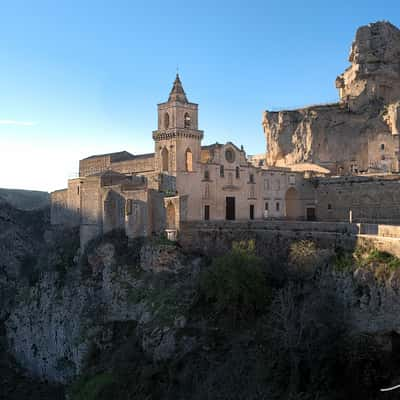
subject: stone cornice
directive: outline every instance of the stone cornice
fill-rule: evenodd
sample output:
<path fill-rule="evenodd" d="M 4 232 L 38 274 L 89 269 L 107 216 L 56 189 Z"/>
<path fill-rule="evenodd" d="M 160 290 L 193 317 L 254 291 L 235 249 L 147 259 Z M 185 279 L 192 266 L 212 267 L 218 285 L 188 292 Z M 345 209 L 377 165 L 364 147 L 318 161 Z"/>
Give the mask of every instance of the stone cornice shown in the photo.
<path fill-rule="evenodd" d="M 154 141 L 167 140 L 177 138 L 193 138 L 198 140 L 202 140 L 204 135 L 203 131 L 198 130 L 186 129 L 170 129 L 168 130 L 159 130 L 153 131 L 153 132 L 152 136 Z"/>

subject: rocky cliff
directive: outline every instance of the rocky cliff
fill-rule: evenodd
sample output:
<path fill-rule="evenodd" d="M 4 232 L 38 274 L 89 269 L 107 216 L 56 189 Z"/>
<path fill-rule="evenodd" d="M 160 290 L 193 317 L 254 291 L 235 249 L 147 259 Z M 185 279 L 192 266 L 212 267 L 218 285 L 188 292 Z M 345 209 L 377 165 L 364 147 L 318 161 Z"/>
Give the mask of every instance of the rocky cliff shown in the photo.
<path fill-rule="evenodd" d="M 366 248 L 344 253 L 317 247 L 314 242 L 293 239 L 293 245 L 273 259 L 261 258 L 258 249 L 266 243 L 239 242 L 223 256 L 210 260 L 207 256 L 188 253 L 177 245 L 161 238 L 128 240 L 122 232 L 114 232 L 90 242 L 84 254 L 80 254 L 78 232 L 71 230 L 48 230 L 48 225 L 4 204 L 0 211 L 2 229 L 16 239 L 4 242 L 1 252 L 6 267 L 2 271 L 2 294 L 0 329 L 0 369 L 5 380 L 0 392 L 6 398 L 29 398 L 27 384 L 41 393 L 40 398 L 62 398 L 59 388 L 38 381 L 65 385 L 70 399 L 189 399 L 215 398 L 222 399 L 288 398 L 296 393 L 306 399 L 317 392 L 327 399 L 345 399 L 356 393 L 366 399 L 376 399 L 377 388 L 395 383 L 400 365 L 396 357 L 400 328 L 400 259 Z M 17 382 L 24 378 L 24 389 L 19 397 L 12 397 Z M 5 368 L 3 360 L 11 357 Z"/>
<path fill-rule="evenodd" d="M 59 233 L 54 244 L 54 231 L 47 239 L 50 253 L 41 258 L 41 271 L 37 281 L 30 285 L 17 286 L 15 304 L 5 323 L 8 341 L 12 352 L 18 362 L 39 378 L 64 383 L 79 375 L 94 350 L 101 351 L 111 345 L 120 327 L 129 326 L 134 327 L 143 352 L 156 361 L 168 359 L 173 355 L 190 350 L 192 339 L 184 335 L 176 336 L 177 329 L 185 326 L 186 320 L 185 311 L 192 301 L 193 274 L 198 272 L 198 259 L 188 259 L 172 244 L 153 242 L 144 244 L 139 240 L 129 248 L 126 236 L 117 232 L 107 236 L 92 245 L 80 260 L 72 255 L 77 252 L 77 241 L 67 242 L 70 233 L 66 231 Z M 168 295 L 173 303 L 168 305 Z"/>
<path fill-rule="evenodd" d="M 351 48 L 349 59 L 351 66 L 336 79 L 336 86 L 339 90 L 340 101 L 335 104 L 313 106 L 298 110 L 273 112 L 265 111 L 263 119 L 263 125 L 267 143 L 267 151 L 266 156 L 268 164 L 282 166 L 306 162 L 320 165 L 329 169 L 335 174 L 341 174 L 365 172 L 398 172 L 400 114 L 400 30 L 388 22 L 378 22 L 359 28 Z"/>

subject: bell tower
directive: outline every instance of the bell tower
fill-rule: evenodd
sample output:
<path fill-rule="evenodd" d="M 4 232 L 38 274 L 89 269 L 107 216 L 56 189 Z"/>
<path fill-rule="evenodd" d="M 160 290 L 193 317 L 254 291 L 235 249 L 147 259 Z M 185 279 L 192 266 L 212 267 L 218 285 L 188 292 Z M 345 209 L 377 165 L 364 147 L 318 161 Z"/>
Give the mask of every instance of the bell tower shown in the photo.
<path fill-rule="evenodd" d="M 197 164 L 200 160 L 201 144 L 203 137 L 203 131 L 198 130 L 198 104 L 188 102 L 187 98 L 178 74 L 177 74 L 167 102 L 158 104 L 158 129 L 153 132 L 153 139 L 155 143 L 155 170 L 176 176 L 176 172 L 195 172 L 198 168 Z"/>

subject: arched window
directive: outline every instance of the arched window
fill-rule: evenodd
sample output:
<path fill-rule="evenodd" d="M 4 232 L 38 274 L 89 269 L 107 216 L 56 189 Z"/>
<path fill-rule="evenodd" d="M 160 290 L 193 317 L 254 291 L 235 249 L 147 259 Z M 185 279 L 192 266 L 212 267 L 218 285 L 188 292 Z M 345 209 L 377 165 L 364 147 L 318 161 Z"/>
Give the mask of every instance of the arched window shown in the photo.
<path fill-rule="evenodd" d="M 169 161 L 169 157 L 168 150 L 164 147 L 161 152 L 161 159 L 162 167 L 162 171 L 168 171 Z"/>
<path fill-rule="evenodd" d="M 240 177 L 240 168 L 238 167 L 236 167 L 236 179 L 239 179 Z"/>
<path fill-rule="evenodd" d="M 193 171 L 193 156 L 191 150 L 188 148 L 186 151 L 185 157 L 186 171 L 191 172 Z"/>
<path fill-rule="evenodd" d="M 185 113 L 184 118 L 184 127 L 186 128 L 190 128 L 191 124 L 191 119 L 189 113 Z"/>
<path fill-rule="evenodd" d="M 205 199 L 209 199 L 210 195 L 210 190 L 208 182 L 205 186 L 204 197 Z"/>
<path fill-rule="evenodd" d="M 170 118 L 169 119 L 169 115 L 170 114 L 166 113 L 164 115 L 164 128 L 167 129 L 169 128 Z"/>
<path fill-rule="evenodd" d="M 224 167 L 222 164 L 220 167 L 220 177 L 224 177 Z"/>
<path fill-rule="evenodd" d="M 249 177 L 249 181 L 250 183 L 254 183 L 254 174 L 250 174 Z"/>

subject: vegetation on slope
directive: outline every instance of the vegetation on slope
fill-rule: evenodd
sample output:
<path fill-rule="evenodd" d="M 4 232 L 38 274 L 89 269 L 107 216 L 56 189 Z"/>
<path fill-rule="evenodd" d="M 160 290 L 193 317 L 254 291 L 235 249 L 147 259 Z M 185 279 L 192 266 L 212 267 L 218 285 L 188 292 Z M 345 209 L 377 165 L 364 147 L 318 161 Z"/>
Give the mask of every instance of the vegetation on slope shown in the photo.
<path fill-rule="evenodd" d="M 395 354 L 383 349 L 382 339 L 367 335 L 355 335 L 350 333 L 344 310 L 334 287 L 328 288 L 321 280 L 321 272 L 343 256 L 340 250 L 334 256 L 306 241 L 292 244 L 287 269 L 283 265 L 281 279 L 271 279 L 269 262 L 257 256 L 252 242 L 235 243 L 231 252 L 212 260 L 203 267 L 194 289 L 192 306 L 183 310 L 188 320 L 187 324 L 177 331 L 179 335 L 194 335 L 197 341 L 188 352 L 178 353 L 168 362 L 154 361 L 143 351 L 135 328 L 124 323 L 119 324 L 118 334 L 111 348 L 94 357 L 88 365 L 86 373 L 70 388 L 71 400 L 84 398 L 113 399 L 299 399 L 346 399 L 351 397 L 376 400 L 380 387 L 388 386 L 396 376 L 400 363 Z M 156 286 L 150 277 L 150 289 L 143 292 L 140 300 L 171 311 L 170 315 L 175 315 L 176 306 L 182 303 L 182 290 L 186 277 L 176 274 L 172 277 L 163 275 L 164 284 Z M 397 263 L 384 254 L 373 253 L 362 257 L 371 262 L 387 262 L 393 266 Z M 341 273 L 352 273 L 353 269 L 340 269 Z"/>
<path fill-rule="evenodd" d="M 77 258 L 79 244 L 77 231 L 58 231 L 47 244 L 47 249 L 21 261 L 21 284 L 37 285 L 41 270 L 56 270 L 61 293 L 72 264 L 82 272 L 81 284 L 95 288 L 102 279 L 102 269 L 93 269 L 97 249 L 111 243 L 115 251 L 113 262 L 116 276 L 125 264 L 139 285 L 126 287 L 130 303 L 143 304 L 152 316 L 147 323 L 139 327 L 138 322 L 129 319 L 106 323 L 103 330 L 109 342 L 94 342 L 88 355 L 85 370 L 67 389 L 71 400 L 92 399 L 220 399 L 316 399 L 339 400 L 353 397 L 368 400 L 390 398 L 379 393 L 379 388 L 394 384 L 400 367 L 400 361 L 394 350 L 397 337 L 392 331 L 379 336 L 353 334 L 349 320 L 334 281 L 326 282 L 334 275 L 352 279 L 356 270 L 370 271 L 377 285 L 382 285 L 397 273 L 400 261 L 389 254 L 370 249 L 357 248 L 352 253 L 337 249 L 334 253 L 319 249 L 313 241 L 292 242 L 286 261 L 269 260 L 259 257 L 253 242 L 234 243 L 231 251 L 221 257 L 201 260 L 198 274 L 186 269 L 157 272 L 140 270 L 141 249 L 145 244 L 161 250 L 164 246 L 177 253 L 182 252 L 178 246 L 158 239 L 149 244 L 140 238 L 131 244 L 122 232 L 113 232 L 89 244 L 78 265 Z M 184 348 L 177 347 L 167 361 L 153 359 L 143 344 L 155 332 L 171 332 L 178 337 L 187 339 Z M 46 385 L 40 387 L 44 397 L 49 393 L 62 393 Z M 13 375 L 9 380 L 14 384 L 19 378 Z M 7 366 L 3 376 L 11 371 Z"/>
<path fill-rule="evenodd" d="M 18 209 L 30 211 L 31 210 L 41 209 L 50 206 L 50 196 L 48 192 L 27 190 L 17 189 L 10 189 L 0 188 L 0 198 L 2 198 L 9 203 L 14 207 Z"/>

